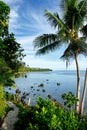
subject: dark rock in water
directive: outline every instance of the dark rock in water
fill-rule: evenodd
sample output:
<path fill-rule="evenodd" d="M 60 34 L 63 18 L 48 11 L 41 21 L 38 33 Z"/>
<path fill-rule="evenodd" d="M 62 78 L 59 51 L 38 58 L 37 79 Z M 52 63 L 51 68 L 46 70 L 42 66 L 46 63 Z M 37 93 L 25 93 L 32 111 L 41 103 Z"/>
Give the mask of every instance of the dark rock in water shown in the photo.
<path fill-rule="evenodd" d="M 30 93 L 28 93 L 24 92 L 22 96 L 23 100 L 24 99 L 28 96 L 29 96 Z"/>
<path fill-rule="evenodd" d="M 24 95 L 27 93 L 23 92 L 23 96 Z"/>
<path fill-rule="evenodd" d="M 29 93 L 26 93 L 26 96 L 29 96 Z"/>
<path fill-rule="evenodd" d="M 11 90 L 11 88 L 8 89 Z"/>
<path fill-rule="evenodd" d="M 30 87 L 33 88 L 33 86 Z"/>
<path fill-rule="evenodd" d="M 61 83 L 57 83 L 57 86 L 61 85 L 59 84 Z"/>
<path fill-rule="evenodd" d="M 48 98 L 51 99 L 53 97 L 50 95 L 48 95 Z"/>
<path fill-rule="evenodd" d="M 39 86 L 38 84 L 38 87 L 43 87 L 44 85 L 42 82 Z"/>
<path fill-rule="evenodd" d="M 37 91 L 40 91 L 38 88 Z"/>
<path fill-rule="evenodd" d="M 45 88 L 44 90 L 43 88 L 42 92 L 46 92 Z"/>
<path fill-rule="evenodd" d="M 49 81 L 47 78 L 46 81 Z"/>
<path fill-rule="evenodd" d="M 35 96 L 37 94 L 32 94 Z"/>
<path fill-rule="evenodd" d="M 27 78 L 27 75 L 25 73 L 25 78 Z"/>

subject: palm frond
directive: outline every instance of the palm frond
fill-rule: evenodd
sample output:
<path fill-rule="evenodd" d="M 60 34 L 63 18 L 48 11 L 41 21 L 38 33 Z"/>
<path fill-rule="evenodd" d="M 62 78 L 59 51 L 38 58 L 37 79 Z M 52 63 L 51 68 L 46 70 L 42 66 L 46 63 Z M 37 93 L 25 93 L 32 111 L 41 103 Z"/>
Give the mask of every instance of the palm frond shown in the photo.
<path fill-rule="evenodd" d="M 64 16 L 64 20 L 66 24 L 66 26 L 67 26 L 71 29 L 77 30 L 78 32 L 79 28 L 81 28 L 83 26 L 83 22 L 85 18 L 87 15 L 87 2 L 85 0 L 80 2 L 77 0 L 69 0 L 68 7 L 68 11 L 67 9 Z"/>
<path fill-rule="evenodd" d="M 84 36 L 86 36 L 87 39 L 87 24 L 84 26 L 83 27 L 81 30 L 81 32 L 82 32 Z"/>
<path fill-rule="evenodd" d="M 85 0 L 83 1 L 81 1 L 78 5 L 80 15 L 84 18 L 86 15 L 87 17 L 87 1 Z"/>
<path fill-rule="evenodd" d="M 86 56 L 87 56 L 87 43 L 85 42 L 87 35 L 87 26 L 86 24 L 83 28 L 83 25 L 85 18 L 87 15 L 87 4 L 86 0 L 61 0 L 63 1 L 62 8 L 64 8 L 65 12 L 64 13 L 63 19 L 60 18 L 58 14 L 59 13 L 51 13 L 50 11 L 46 10 L 45 11 L 45 15 L 47 18 L 47 19 L 49 22 L 53 27 L 58 29 L 56 33 L 57 34 L 44 34 L 38 37 L 34 40 L 34 47 L 38 49 L 36 54 L 38 55 L 48 53 L 49 51 L 53 51 L 59 48 L 65 43 L 68 43 L 68 47 L 65 50 L 61 58 L 64 59 L 69 62 L 70 59 L 74 59 L 75 54 L 82 54 Z M 79 37 L 79 33 L 80 29 L 84 35 L 83 37 Z"/>
<path fill-rule="evenodd" d="M 51 43 L 58 40 L 58 38 L 57 34 L 43 34 L 43 35 L 36 37 L 36 38 L 33 43 L 34 43 L 34 48 L 38 48 L 43 47 L 50 44 Z"/>
<path fill-rule="evenodd" d="M 59 28 L 63 28 L 67 29 L 65 25 L 61 19 L 59 17 L 58 13 L 51 13 L 50 11 L 46 10 L 45 11 L 45 15 L 47 18 L 49 22 L 54 28 L 58 27 Z"/>
<path fill-rule="evenodd" d="M 61 0 L 61 5 L 59 6 L 61 6 L 63 10 L 67 12 L 69 7 L 69 6 L 76 7 L 78 3 L 78 0 Z"/>
<path fill-rule="evenodd" d="M 73 58 L 73 53 L 71 47 L 72 49 L 71 44 L 68 45 L 68 46 L 61 57 L 59 58 L 63 59 L 68 60 L 71 58 Z"/>
<path fill-rule="evenodd" d="M 65 9 L 63 10 L 67 12 L 69 7 L 70 6 L 74 7 L 76 5 L 77 1 L 78 0 L 61 0 L 61 5 L 59 5 L 63 8 L 61 9 Z"/>
<path fill-rule="evenodd" d="M 39 55 L 47 53 L 51 51 L 51 52 L 59 48 L 62 44 L 60 40 L 58 41 L 56 41 L 45 46 L 39 49 L 36 53 L 36 55 Z"/>
<path fill-rule="evenodd" d="M 68 10 L 68 0 L 61 0 L 60 6 L 63 11 Z"/>
<path fill-rule="evenodd" d="M 69 0 L 70 6 L 73 6 L 75 9 L 78 5 L 78 2 L 80 1 L 76 0 Z"/>
<path fill-rule="evenodd" d="M 79 39 L 75 41 L 74 42 L 71 47 L 72 52 L 75 54 L 75 53 L 82 54 L 86 56 L 87 56 L 87 43 L 83 40 L 85 39 L 80 38 L 82 39 Z"/>
<path fill-rule="evenodd" d="M 79 13 L 77 9 L 78 8 L 73 8 L 69 7 L 69 9 L 65 15 L 64 18 L 64 20 L 66 24 L 66 26 L 70 28 L 71 29 L 78 30 L 80 26 L 81 27 L 83 25 L 83 21 L 82 17 Z"/>
<path fill-rule="evenodd" d="M 82 54 L 86 56 L 87 56 L 87 44 L 84 40 L 80 39 L 79 39 L 75 41 L 74 42 L 69 44 L 69 45 L 64 52 L 64 54 L 60 57 L 63 59 L 67 59 L 65 60 L 69 59 L 68 60 L 74 57 L 75 54 Z"/>

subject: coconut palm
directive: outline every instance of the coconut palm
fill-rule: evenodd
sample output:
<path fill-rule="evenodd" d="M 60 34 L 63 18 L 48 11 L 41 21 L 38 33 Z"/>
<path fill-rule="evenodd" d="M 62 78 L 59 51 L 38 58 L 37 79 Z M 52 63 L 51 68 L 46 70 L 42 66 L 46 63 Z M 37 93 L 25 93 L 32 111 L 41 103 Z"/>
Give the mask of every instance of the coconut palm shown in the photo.
<path fill-rule="evenodd" d="M 84 107 L 85 100 L 86 96 L 87 82 L 87 70 L 86 68 L 85 76 L 84 85 L 84 89 L 83 90 L 81 103 L 80 111 L 81 117 L 83 115 Z"/>
<path fill-rule="evenodd" d="M 59 48 L 66 43 L 67 47 L 64 52 L 61 58 L 66 60 L 67 62 L 67 64 L 70 60 L 71 59 L 75 59 L 76 66 L 77 72 L 77 90 L 76 95 L 78 99 L 80 100 L 80 70 L 78 62 L 78 55 L 80 54 L 87 55 L 87 45 L 86 41 L 87 35 L 87 25 L 84 25 L 84 23 L 87 19 L 87 4 L 86 0 L 78 1 L 80 0 L 63 0 L 61 5 L 63 12 L 63 16 L 61 19 L 58 13 L 53 13 L 47 10 L 45 10 L 45 15 L 47 18 L 47 19 L 51 25 L 52 26 L 57 29 L 57 32 L 54 34 L 44 34 L 40 36 L 37 37 L 34 41 L 34 47 L 38 49 L 36 54 L 44 54 L 50 51 L 53 51 Z M 76 112 L 79 113 L 80 103 L 80 101 L 78 101 L 76 104 Z M 80 35 L 78 34 L 81 33 Z"/>

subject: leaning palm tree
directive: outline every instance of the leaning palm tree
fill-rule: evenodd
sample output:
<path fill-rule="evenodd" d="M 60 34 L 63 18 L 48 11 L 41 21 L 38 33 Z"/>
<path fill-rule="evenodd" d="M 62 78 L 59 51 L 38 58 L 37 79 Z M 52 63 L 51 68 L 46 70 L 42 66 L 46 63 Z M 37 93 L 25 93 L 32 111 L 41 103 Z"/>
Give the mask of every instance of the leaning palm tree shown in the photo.
<path fill-rule="evenodd" d="M 83 115 L 84 107 L 85 100 L 86 96 L 87 82 L 87 70 L 86 68 L 85 76 L 84 85 L 84 89 L 83 90 L 81 103 L 80 112 L 81 117 Z"/>
<path fill-rule="evenodd" d="M 67 47 L 64 52 L 61 58 L 66 60 L 67 63 L 69 63 L 70 59 L 74 58 L 75 60 L 77 72 L 77 90 L 76 95 L 79 100 L 76 104 L 76 112 L 79 113 L 80 103 L 80 70 L 78 62 L 78 55 L 80 54 L 87 55 L 87 45 L 86 41 L 87 35 L 87 25 L 84 25 L 84 23 L 87 19 L 87 4 L 86 0 L 81 0 L 83 1 L 77 0 L 63 0 L 61 5 L 63 12 L 63 16 L 61 19 L 58 13 L 53 13 L 47 10 L 45 10 L 45 15 L 47 18 L 47 19 L 52 26 L 57 29 L 57 32 L 54 34 L 44 34 L 40 36 L 37 37 L 34 41 L 34 47 L 38 49 L 36 54 L 45 54 L 46 52 L 53 51 L 59 48 L 66 43 Z M 80 36 L 79 34 L 80 32 Z"/>

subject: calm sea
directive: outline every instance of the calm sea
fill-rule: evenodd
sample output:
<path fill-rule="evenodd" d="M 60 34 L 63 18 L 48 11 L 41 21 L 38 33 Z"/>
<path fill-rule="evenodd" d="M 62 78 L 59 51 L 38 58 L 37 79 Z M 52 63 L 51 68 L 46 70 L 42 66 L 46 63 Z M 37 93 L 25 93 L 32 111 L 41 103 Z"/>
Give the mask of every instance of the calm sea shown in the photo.
<path fill-rule="evenodd" d="M 63 71 L 58 71 L 42 72 L 30 72 L 26 74 L 27 76 L 27 78 L 20 77 L 15 79 L 15 82 L 17 87 L 16 89 L 19 88 L 23 94 L 23 92 L 27 92 L 29 95 L 28 97 L 27 95 L 26 101 L 27 103 L 27 100 L 30 96 L 31 100 L 31 105 L 33 105 L 37 102 L 35 102 L 37 96 L 39 96 L 43 98 L 47 98 L 49 94 L 50 96 L 51 94 L 51 98 L 54 99 L 55 99 L 59 102 L 63 103 L 63 100 L 61 98 L 61 94 L 66 93 L 71 91 L 72 92 L 75 94 L 76 94 L 76 85 L 77 87 L 76 79 L 77 81 L 76 75 L 76 71 L 65 70 Z M 81 95 L 82 93 L 84 84 L 85 72 L 86 71 L 81 71 Z M 86 94 L 85 107 L 86 109 L 87 107 L 87 96 Z M 10 91 L 9 89 L 10 92 L 15 93 L 15 89 L 11 89 Z M 43 86 L 41 87 L 38 85 L 43 84 Z M 59 83 L 60 85 L 57 84 Z"/>

